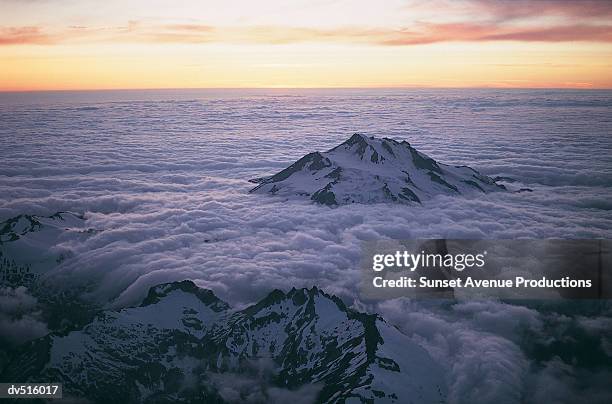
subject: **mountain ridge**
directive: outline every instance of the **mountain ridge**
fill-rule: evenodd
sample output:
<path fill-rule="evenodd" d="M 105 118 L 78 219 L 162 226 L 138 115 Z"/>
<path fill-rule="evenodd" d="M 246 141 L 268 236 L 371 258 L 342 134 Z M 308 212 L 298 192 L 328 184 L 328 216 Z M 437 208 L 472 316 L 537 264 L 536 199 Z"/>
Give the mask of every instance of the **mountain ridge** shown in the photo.
<path fill-rule="evenodd" d="M 62 381 L 67 393 L 100 402 L 116 399 L 133 402 L 158 402 L 161 398 L 187 402 L 232 402 L 216 384 L 220 377 L 249 377 L 247 369 L 253 361 L 267 361 L 273 364 L 273 371 L 266 381 L 266 391 L 278 388 L 292 393 L 307 385 L 318 388 L 317 402 L 374 401 L 378 402 L 441 401 L 445 398 L 442 370 L 423 349 L 376 314 L 362 313 L 349 308 L 339 299 L 315 287 L 308 289 L 274 290 L 257 303 L 240 310 L 233 309 L 209 290 L 200 288 L 191 281 L 181 281 L 152 286 L 140 306 L 113 311 L 103 311 L 84 327 L 64 334 L 51 334 L 26 344 L 2 373 L 2 379 L 36 380 L 49 378 Z"/>
<path fill-rule="evenodd" d="M 349 139 L 325 152 L 313 152 L 307 154 L 286 168 L 271 176 L 250 180 L 258 185 L 248 192 L 253 193 L 267 193 L 279 196 L 308 198 L 317 203 L 330 206 L 354 203 L 380 203 L 389 202 L 407 204 L 419 204 L 438 195 L 461 195 L 476 192 L 486 193 L 506 190 L 504 186 L 496 183 L 494 179 L 482 174 L 468 166 L 453 166 L 439 163 L 427 155 L 418 151 L 405 140 L 400 142 L 394 139 L 369 137 L 355 132 Z"/>
<path fill-rule="evenodd" d="M 0 244 L 12 241 L 17 241 L 23 236 L 29 233 L 41 231 L 45 226 L 56 227 L 64 227 L 59 225 L 59 223 L 70 226 L 75 226 L 77 220 L 83 221 L 85 219 L 84 215 L 67 211 L 60 211 L 48 216 L 39 215 L 21 214 L 10 218 L 0 223 Z"/>
<path fill-rule="evenodd" d="M 63 238 L 75 236 L 85 238 L 97 231 L 85 228 L 85 215 L 66 211 L 60 211 L 48 216 L 27 214 L 21 214 L 10 218 L 0 223 L 0 286 L 31 286 L 42 275 L 72 256 L 71 248 L 57 247 Z"/>

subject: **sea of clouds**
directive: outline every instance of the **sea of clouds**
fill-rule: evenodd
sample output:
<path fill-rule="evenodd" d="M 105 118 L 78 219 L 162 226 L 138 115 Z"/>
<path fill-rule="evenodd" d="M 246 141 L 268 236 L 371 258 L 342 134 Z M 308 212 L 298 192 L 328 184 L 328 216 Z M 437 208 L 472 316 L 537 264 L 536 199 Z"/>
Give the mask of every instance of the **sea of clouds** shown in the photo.
<path fill-rule="evenodd" d="M 439 362 L 447 364 L 451 398 L 470 403 L 476 393 L 482 403 L 503 396 L 510 403 L 551 389 L 555 382 L 568 390 L 566 396 L 604 393 L 583 380 L 605 377 L 599 366 L 593 375 L 560 357 L 530 358 L 529 348 L 521 338 L 525 333 L 544 339 L 566 326 L 560 315 L 582 330 L 610 330 L 610 307 L 593 315 L 567 315 L 498 302 L 437 305 L 401 300 L 380 303 L 360 302 L 358 288 L 362 241 L 386 238 L 611 238 L 612 226 L 612 91 L 390 90 L 250 91 L 204 92 L 195 91 L 64 93 L 0 98 L 0 221 L 22 213 L 50 215 L 60 210 L 86 214 L 85 227 L 98 230 L 87 237 L 64 235 L 53 248 L 71 255 L 48 275 L 48 283 L 59 288 L 88 286 L 82 297 L 110 308 L 139 303 L 149 287 L 162 282 L 191 279 L 237 307 L 263 298 L 271 289 L 316 285 L 363 309 L 377 311 L 419 341 Z M 467 164 L 487 175 L 516 178 L 515 187 L 528 187 L 534 192 L 482 194 L 458 198 L 442 196 L 415 207 L 385 205 L 326 207 L 264 195 L 250 195 L 248 179 L 275 173 L 308 152 L 328 149 L 347 139 L 354 132 L 406 141 L 442 163 Z M 601 350 L 610 356 L 612 341 L 601 337 Z M 11 291 L 6 299 L 26 299 L 23 292 Z"/>

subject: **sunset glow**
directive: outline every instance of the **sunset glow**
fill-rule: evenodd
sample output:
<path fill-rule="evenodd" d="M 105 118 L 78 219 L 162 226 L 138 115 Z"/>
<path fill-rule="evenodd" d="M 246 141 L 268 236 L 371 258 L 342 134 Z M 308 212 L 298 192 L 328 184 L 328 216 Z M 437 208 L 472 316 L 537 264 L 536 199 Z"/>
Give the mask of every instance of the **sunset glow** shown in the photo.
<path fill-rule="evenodd" d="M 108 1 L 44 0 L 32 1 L 0 0 L 0 90 L 46 90 L 146 88 L 321 87 L 499 87 L 612 88 L 612 3 L 608 1 L 499 1 L 495 0 L 437 1 L 264 1 L 260 2 L 224 1 Z"/>

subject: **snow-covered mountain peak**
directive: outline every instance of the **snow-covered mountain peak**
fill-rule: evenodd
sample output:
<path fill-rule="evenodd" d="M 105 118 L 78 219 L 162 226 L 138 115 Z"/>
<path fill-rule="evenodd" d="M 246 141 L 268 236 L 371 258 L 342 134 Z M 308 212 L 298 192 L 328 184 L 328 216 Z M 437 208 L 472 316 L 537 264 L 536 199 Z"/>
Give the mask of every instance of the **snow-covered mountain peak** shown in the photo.
<path fill-rule="evenodd" d="M 354 203 L 377 203 L 381 202 L 418 203 L 438 195 L 454 195 L 505 190 L 503 186 L 498 184 L 492 179 L 467 166 L 453 166 L 442 164 L 411 146 L 408 142 L 385 138 L 368 137 L 362 134 L 354 134 L 349 139 L 326 152 L 314 152 L 306 155 L 285 169 L 270 177 L 256 180 L 259 184 L 249 192 L 266 193 L 287 197 L 307 197 L 316 202 L 327 205 L 336 205 Z"/>

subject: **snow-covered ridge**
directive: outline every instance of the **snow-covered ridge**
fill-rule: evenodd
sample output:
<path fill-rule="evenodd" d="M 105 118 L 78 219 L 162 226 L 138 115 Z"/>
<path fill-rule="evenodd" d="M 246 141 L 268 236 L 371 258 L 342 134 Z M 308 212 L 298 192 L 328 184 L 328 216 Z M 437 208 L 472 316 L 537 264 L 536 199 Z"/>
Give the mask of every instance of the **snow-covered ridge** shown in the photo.
<path fill-rule="evenodd" d="M 399 142 L 393 139 L 369 137 L 359 134 L 355 134 L 350 138 L 327 152 L 314 152 L 306 155 L 285 169 L 270 177 L 251 180 L 259 184 L 249 192 L 266 193 L 288 197 L 307 197 L 320 204 L 335 205 L 354 203 L 377 203 L 382 202 L 419 203 L 440 194 L 454 195 L 505 190 L 504 186 L 496 183 L 493 179 L 467 166 L 453 166 L 439 163 L 430 157 L 418 151 L 405 141 Z"/>
<path fill-rule="evenodd" d="M 29 233 L 41 231 L 45 229 L 60 229 L 81 228 L 84 220 L 84 216 L 70 212 L 58 212 L 49 216 L 43 216 L 23 214 L 14 217 L 0 223 L 0 244 L 7 242 L 16 241 L 22 237 Z"/>
<path fill-rule="evenodd" d="M 317 402 L 344 402 L 348 400 L 386 402 L 439 402 L 445 399 L 444 377 L 441 370 L 423 349 L 377 315 L 361 313 L 346 307 L 341 300 L 316 289 L 293 289 L 286 293 L 277 289 L 256 304 L 241 310 L 235 310 L 215 296 L 212 291 L 199 288 L 189 280 L 159 285 L 151 289 L 141 305 L 116 311 L 104 311 L 82 329 L 63 334 L 52 334 L 27 344 L 13 358 L 0 377 L 24 381 L 48 379 L 63 381 L 65 391 L 75 396 L 83 396 L 93 401 L 128 400 L 135 402 L 180 400 L 184 402 L 225 402 L 227 398 L 214 382 L 224 375 L 244 374 L 252 361 L 267 360 L 274 364 L 274 375 L 266 382 L 271 387 L 293 391 L 308 385 L 317 386 Z"/>
<path fill-rule="evenodd" d="M 83 215 L 70 212 L 58 212 L 49 216 L 45 216 L 22 214 L 0 223 L 0 285 L 18 286 L 23 285 L 28 286 L 35 282 L 39 275 L 52 269 L 72 255 L 71 249 L 60 246 L 62 241 L 72 237 L 86 238 L 96 230 L 85 228 L 85 219 Z"/>
<path fill-rule="evenodd" d="M 210 290 L 197 287 L 193 282 L 185 280 L 185 281 L 161 284 L 150 288 L 148 294 L 140 306 L 143 307 L 156 304 L 162 299 L 166 297 L 171 293 L 177 291 L 183 292 L 187 294 L 192 294 L 200 300 L 204 304 L 212 309 L 213 311 L 218 312 L 229 310 L 230 306 L 219 298 Z"/>

